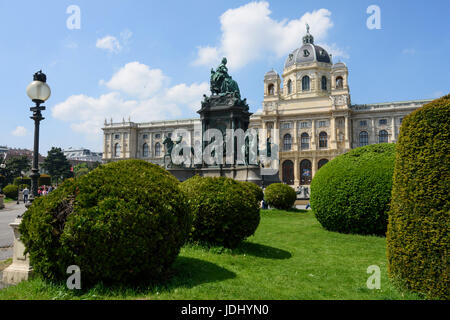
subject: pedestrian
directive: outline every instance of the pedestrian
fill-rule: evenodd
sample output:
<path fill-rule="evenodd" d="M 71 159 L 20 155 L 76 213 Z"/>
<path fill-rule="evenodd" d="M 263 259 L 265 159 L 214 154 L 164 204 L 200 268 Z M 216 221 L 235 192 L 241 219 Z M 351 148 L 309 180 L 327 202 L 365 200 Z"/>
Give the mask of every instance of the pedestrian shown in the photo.
<path fill-rule="evenodd" d="M 29 190 L 26 186 L 24 190 L 23 188 L 23 199 L 24 203 L 27 203 L 28 202 Z"/>
<path fill-rule="evenodd" d="M 308 210 L 310 208 L 311 208 L 309 201 L 308 204 L 307 204 L 305 209 Z"/>

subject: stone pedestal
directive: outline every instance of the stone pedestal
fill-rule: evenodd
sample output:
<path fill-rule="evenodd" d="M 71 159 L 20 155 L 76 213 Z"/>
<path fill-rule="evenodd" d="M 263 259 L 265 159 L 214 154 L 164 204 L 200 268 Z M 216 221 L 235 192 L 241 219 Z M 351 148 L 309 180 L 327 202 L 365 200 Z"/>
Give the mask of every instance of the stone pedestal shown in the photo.
<path fill-rule="evenodd" d="M 30 265 L 29 256 L 24 254 L 25 249 L 24 245 L 20 240 L 20 234 L 18 230 L 19 226 L 21 222 L 21 218 L 17 218 L 14 222 L 9 225 L 13 228 L 14 233 L 14 237 L 13 262 L 10 266 L 3 271 L 3 277 L 2 282 L 9 284 L 16 284 L 22 281 L 30 279 L 33 273 L 33 269 Z"/>
<path fill-rule="evenodd" d="M 4 197 L 6 197 L 2 194 L 0 194 L 0 209 L 3 209 L 4 207 Z"/>

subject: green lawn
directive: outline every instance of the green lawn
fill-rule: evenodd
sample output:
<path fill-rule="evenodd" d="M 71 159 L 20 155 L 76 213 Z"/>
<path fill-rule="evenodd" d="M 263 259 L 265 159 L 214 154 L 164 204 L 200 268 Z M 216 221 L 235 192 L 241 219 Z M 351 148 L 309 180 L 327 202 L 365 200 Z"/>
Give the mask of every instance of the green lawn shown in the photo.
<path fill-rule="evenodd" d="M 385 238 L 368 236 L 346 235 L 325 231 L 316 220 L 311 212 L 300 211 L 290 212 L 271 210 L 262 212 L 261 223 L 255 235 L 237 249 L 233 250 L 218 248 L 207 249 L 202 247 L 188 245 L 182 248 L 180 255 L 174 265 L 174 275 L 166 284 L 147 288 L 107 288 L 99 285 L 87 291 L 77 292 L 66 289 L 64 285 L 54 285 L 39 279 L 35 279 L 0 291 L 0 299 L 257 299 L 418 299 L 419 297 L 410 293 L 403 293 L 394 288 L 387 278 L 385 246 Z M 381 269 L 381 290 L 367 290 L 366 283 L 369 276 L 366 272 L 369 265 L 378 265 Z"/>

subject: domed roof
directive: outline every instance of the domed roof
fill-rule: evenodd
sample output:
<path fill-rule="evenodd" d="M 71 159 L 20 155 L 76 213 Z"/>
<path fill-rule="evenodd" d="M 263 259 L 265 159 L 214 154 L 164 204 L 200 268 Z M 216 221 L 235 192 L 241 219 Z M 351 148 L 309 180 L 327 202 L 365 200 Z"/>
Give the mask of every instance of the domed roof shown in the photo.
<path fill-rule="evenodd" d="M 270 78 L 279 77 L 278 73 L 272 69 L 272 70 L 266 73 L 264 77 L 265 78 Z"/>
<path fill-rule="evenodd" d="M 287 68 L 295 64 L 318 61 L 317 62 L 331 63 L 331 58 L 327 51 L 323 48 L 314 44 L 314 40 L 313 36 L 309 32 L 309 27 L 307 24 L 307 34 L 303 38 L 303 46 L 295 50 L 287 57 L 284 68 Z"/>
<path fill-rule="evenodd" d="M 332 68 L 334 69 L 343 68 L 347 68 L 345 64 L 343 62 L 339 62 L 335 64 L 334 64 Z"/>

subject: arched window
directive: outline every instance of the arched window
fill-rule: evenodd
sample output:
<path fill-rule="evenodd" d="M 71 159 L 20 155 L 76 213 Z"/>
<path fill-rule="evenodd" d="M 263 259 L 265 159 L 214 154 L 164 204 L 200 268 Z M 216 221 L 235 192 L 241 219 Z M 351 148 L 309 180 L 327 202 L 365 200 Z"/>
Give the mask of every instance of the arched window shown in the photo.
<path fill-rule="evenodd" d="M 294 183 L 294 166 L 292 161 L 288 160 L 287 160 L 283 162 L 282 169 L 282 176 L 283 182 L 284 182 L 289 185 L 293 185 Z"/>
<path fill-rule="evenodd" d="M 321 86 L 322 90 L 326 91 L 327 89 L 327 80 L 326 76 L 322 76 L 321 82 Z"/>
<path fill-rule="evenodd" d="M 291 94 L 292 92 L 292 81 L 289 79 L 287 83 L 287 94 Z"/>
<path fill-rule="evenodd" d="M 311 161 L 304 159 L 306 160 L 301 161 L 300 166 L 300 184 L 303 185 L 308 185 L 311 183 L 312 177 L 312 166 Z"/>
<path fill-rule="evenodd" d="M 319 169 L 323 166 L 329 162 L 328 159 L 321 159 L 318 163 L 318 169 Z"/>
<path fill-rule="evenodd" d="M 119 143 L 116 143 L 114 147 L 114 157 L 118 157 L 117 158 L 121 156 L 121 147 Z"/>
<path fill-rule="evenodd" d="M 340 76 L 336 78 L 336 89 L 342 89 L 343 87 L 343 78 Z"/>
<path fill-rule="evenodd" d="M 292 142 L 292 138 L 290 134 L 286 134 L 284 137 L 284 151 L 289 151 L 291 150 Z"/>
<path fill-rule="evenodd" d="M 268 87 L 268 95 L 274 95 L 274 84 L 269 84 Z"/>
<path fill-rule="evenodd" d="M 368 145 L 368 133 L 366 131 L 362 131 L 359 135 L 359 146 L 364 146 Z"/>
<path fill-rule="evenodd" d="M 303 150 L 307 150 L 311 147 L 309 147 L 310 142 L 310 138 L 308 134 L 309 133 L 302 133 L 301 138 L 301 149 Z"/>
<path fill-rule="evenodd" d="M 148 157 L 149 155 L 149 148 L 147 143 L 144 143 L 143 148 L 143 157 Z"/>
<path fill-rule="evenodd" d="M 381 130 L 379 133 L 379 143 L 387 143 L 388 141 L 388 137 L 389 135 L 387 131 L 385 130 Z"/>
<path fill-rule="evenodd" d="M 310 89 L 310 80 L 309 76 L 304 76 L 302 79 L 302 90 L 305 91 L 309 91 Z"/>
<path fill-rule="evenodd" d="M 158 141 L 155 145 L 155 155 L 156 157 L 160 157 L 161 155 L 161 145 Z"/>
<path fill-rule="evenodd" d="M 322 148 L 327 148 L 327 133 L 325 132 L 321 132 L 319 135 L 319 147 Z"/>

